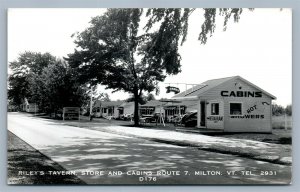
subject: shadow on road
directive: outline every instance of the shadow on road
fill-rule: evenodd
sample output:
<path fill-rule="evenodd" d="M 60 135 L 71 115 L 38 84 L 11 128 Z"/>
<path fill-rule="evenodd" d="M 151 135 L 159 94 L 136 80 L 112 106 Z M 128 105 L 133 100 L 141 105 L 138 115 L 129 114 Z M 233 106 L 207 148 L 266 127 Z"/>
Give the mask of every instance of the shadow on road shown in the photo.
<path fill-rule="evenodd" d="M 290 178 L 290 167 L 286 166 L 271 164 L 264 162 L 251 160 L 234 156 L 215 153 L 199 150 L 195 148 L 177 146 L 159 143 L 151 142 L 144 140 L 125 137 L 116 137 L 103 139 L 92 139 L 88 137 L 72 137 L 71 140 L 78 144 L 66 146 L 52 146 L 42 150 L 51 156 L 53 160 L 58 162 L 70 170 L 85 171 L 122 171 L 122 172 L 142 170 L 146 171 L 150 170 L 156 172 L 162 170 L 179 171 L 183 173 L 179 176 L 161 176 L 155 184 L 255 184 L 270 184 L 275 183 L 280 184 L 288 183 Z M 138 184 L 138 176 L 119 175 L 114 176 L 80 175 L 87 183 L 102 184 Z M 237 171 L 246 170 L 250 170 L 258 175 L 252 176 L 235 175 L 233 176 L 226 175 L 226 172 L 231 170 Z M 199 176 L 195 176 L 195 171 L 222 171 L 222 176 L 207 175 Z M 273 170 L 277 172 L 277 175 L 267 177 L 259 175 L 264 170 Z M 189 175 L 184 175 L 183 171 L 189 171 Z"/>

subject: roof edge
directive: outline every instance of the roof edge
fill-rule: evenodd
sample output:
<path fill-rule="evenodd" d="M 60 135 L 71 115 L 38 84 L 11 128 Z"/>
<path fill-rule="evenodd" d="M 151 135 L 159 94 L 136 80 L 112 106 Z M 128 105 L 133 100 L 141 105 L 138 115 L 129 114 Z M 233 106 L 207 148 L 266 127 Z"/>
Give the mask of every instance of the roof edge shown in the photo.
<path fill-rule="evenodd" d="M 230 77 L 216 78 L 207 80 L 197 85 L 206 84 L 204 83 L 208 81 L 219 80 L 228 78 L 229 79 L 223 82 L 222 83 L 210 88 L 202 93 L 202 94 L 208 91 L 213 88 L 218 86 L 228 81 L 229 80 L 230 80 L 237 77 L 238 76 L 228 76 Z M 173 98 L 182 93 L 181 91 L 180 93 L 176 94 L 171 98 Z M 192 89 L 191 87 L 190 89 Z M 184 97 L 186 97 L 185 95 Z"/>
<path fill-rule="evenodd" d="M 265 94 L 270 97 L 274 100 L 278 99 L 273 95 L 264 90 L 256 85 L 245 79 L 239 76 L 237 76 L 233 79 L 239 79 L 247 83 L 248 84 L 249 84 L 255 88 L 259 90 Z"/>

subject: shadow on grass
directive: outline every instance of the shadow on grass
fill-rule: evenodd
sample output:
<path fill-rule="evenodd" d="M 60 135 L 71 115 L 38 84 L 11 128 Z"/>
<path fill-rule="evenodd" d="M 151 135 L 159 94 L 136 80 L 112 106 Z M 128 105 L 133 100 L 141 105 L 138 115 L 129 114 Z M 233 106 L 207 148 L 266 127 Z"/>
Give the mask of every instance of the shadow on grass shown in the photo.
<path fill-rule="evenodd" d="M 58 185 L 65 184 L 80 184 L 82 185 L 86 183 L 82 181 L 77 177 L 73 175 L 52 175 L 48 174 L 48 171 L 66 171 L 65 169 L 30 146 L 12 133 L 8 131 L 8 147 L 7 152 L 8 160 L 7 176 L 8 180 L 8 184 L 26 185 L 29 184 L 41 185 L 54 184 Z M 31 173 L 33 175 L 27 175 Z"/>

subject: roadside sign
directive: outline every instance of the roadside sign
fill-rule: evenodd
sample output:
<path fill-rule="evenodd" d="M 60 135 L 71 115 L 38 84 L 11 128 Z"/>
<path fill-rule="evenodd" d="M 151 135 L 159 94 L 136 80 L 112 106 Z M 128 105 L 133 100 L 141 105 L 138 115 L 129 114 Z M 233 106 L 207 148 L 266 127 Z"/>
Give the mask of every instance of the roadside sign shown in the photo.
<path fill-rule="evenodd" d="M 173 93 L 178 94 L 180 91 L 181 90 L 177 87 L 171 86 L 167 86 L 166 89 L 167 89 L 166 93 L 175 92 Z"/>
<path fill-rule="evenodd" d="M 78 107 L 64 107 L 63 110 L 63 120 L 68 119 L 76 119 L 80 120 L 80 108 Z"/>

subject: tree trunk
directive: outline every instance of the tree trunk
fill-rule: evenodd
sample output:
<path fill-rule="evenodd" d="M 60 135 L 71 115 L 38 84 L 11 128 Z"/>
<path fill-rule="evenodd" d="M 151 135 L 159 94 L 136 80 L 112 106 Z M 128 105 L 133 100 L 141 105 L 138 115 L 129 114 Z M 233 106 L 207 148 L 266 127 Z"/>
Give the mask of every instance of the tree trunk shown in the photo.
<path fill-rule="evenodd" d="M 138 90 L 134 92 L 134 124 L 135 126 L 139 126 L 139 97 Z"/>

